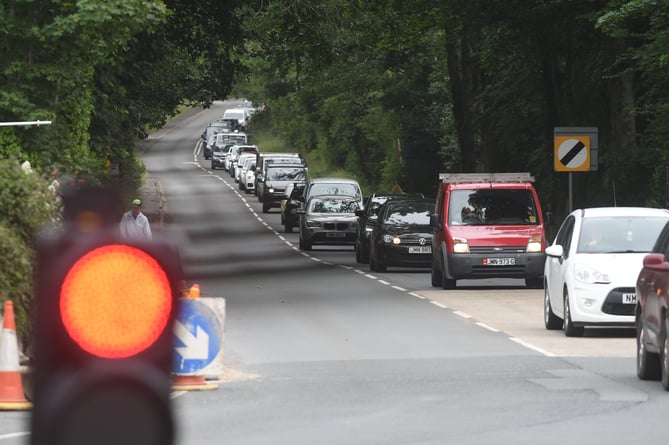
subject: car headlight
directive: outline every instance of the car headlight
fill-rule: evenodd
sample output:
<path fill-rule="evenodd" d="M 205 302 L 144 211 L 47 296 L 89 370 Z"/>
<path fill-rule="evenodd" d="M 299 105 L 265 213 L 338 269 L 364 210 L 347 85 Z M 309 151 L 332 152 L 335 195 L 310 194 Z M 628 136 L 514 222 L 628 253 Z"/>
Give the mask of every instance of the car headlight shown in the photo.
<path fill-rule="evenodd" d="M 542 240 L 541 236 L 534 236 L 529 238 L 526 250 L 526 252 L 531 253 L 538 253 L 542 252 Z"/>
<path fill-rule="evenodd" d="M 274 193 L 274 189 L 271 187 L 268 188 L 268 193 L 272 194 Z"/>
<path fill-rule="evenodd" d="M 454 238 L 453 241 L 453 249 L 454 253 L 470 253 L 470 252 L 467 239 L 461 238 Z"/>
<path fill-rule="evenodd" d="M 320 227 L 321 227 L 321 222 L 319 221 L 306 220 L 306 226 L 311 228 Z"/>
<path fill-rule="evenodd" d="M 610 278 L 607 274 L 596 269 L 592 267 L 582 264 L 574 264 L 574 277 L 579 281 L 586 283 L 593 284 L 598 283 L 603 284 L 607 284 L 611 282 Z"/>
<path fill-rule="evenodd" d="M 401 242 L 400 238 L 389 234 L 387 234 L 383 236 L 383 240 L 385 243 L 392 244 L 390 243 L 397 245 L 401 243 Z"/>

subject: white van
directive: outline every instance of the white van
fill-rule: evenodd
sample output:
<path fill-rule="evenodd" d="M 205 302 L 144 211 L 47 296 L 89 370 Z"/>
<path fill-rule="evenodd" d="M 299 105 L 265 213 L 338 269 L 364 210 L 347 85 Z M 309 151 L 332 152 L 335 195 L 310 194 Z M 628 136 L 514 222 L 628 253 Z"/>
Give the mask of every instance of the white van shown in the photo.
<path fill-rule="evenodd" d="M 238 127 L 241 131 L 245 130 L 250 116 L 247 108 L 232 108 L 224 111 L 223 118 L 225 120 L 236 120 L 238 123 Z"/>

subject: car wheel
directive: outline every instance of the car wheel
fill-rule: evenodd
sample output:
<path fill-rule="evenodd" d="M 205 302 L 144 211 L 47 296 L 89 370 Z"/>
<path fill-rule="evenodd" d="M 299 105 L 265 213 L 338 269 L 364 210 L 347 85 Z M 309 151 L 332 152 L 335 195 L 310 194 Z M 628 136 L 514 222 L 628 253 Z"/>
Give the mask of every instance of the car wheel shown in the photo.
<path fill-rule="evenodd" d="M 584 327 L 578 327 L 574 325 L 571 317 L 571 313 L 568 293 L 565 290 L 564 301 L 564 313 L 563 326 L 564 332 L 567 337 L 582 337 L 584 333 Z"/>
<path fill-rule="evenodd" d="M 361 255 L 361 246 L 357 243 L 355 244 L 356 262 L 360 264 L 362 264 L 363 263 Z"/>
<path fill-rule="evenodd" d="M 368 247 L 361 247 L 360 252 L 361 263 L 368 263 L 369 261 L 370 254 L 369 249 Z"/>
<path fill-rule="evenodd" d="M 562 320 L 554 314 L 550 301 L 550 297 L 549 292 L 546 285 L 544 285 L 544 316 L 545 328 L 549 330 L 554 330 L 561 329 L 562 325 Z"/>
<path fill-rule="evenodd" d="M 434 287 L 441 287 L 443 282 L 443 276 L 441 271 L 438 267 L 433 260 L 432 262 L 431 273 L 431 285 Z"/>
<path fill-rule="evenodd" d="M 648 351 L 645 344 L 646 340 L 646 333 L 642 323 L 640 314 L 638 308 L 635 321 L 636 333 L 637 359 L 636 363 L 637 367 L 637 375 L 640 380 L 656 380 L 660 379 L 660 358 L 658 354 L 655 354 Z"/>
<path fill-rule="evenodd" d="M 312 245 L 311 242 L 304 240 L 301 235 L 299 239 L 299 246 L 300 250 L 306 251 L 310 251 L 312 249 Z"/>
<path fill-rule="evenodd" d="M 267 203 L 263 203 L 262 210 L 263 213 L 268 213 L 270 208 L 270 207 Z"/>
<path fill-rule="evenodd" d="M 293 226 L 290 224 L 285 224 L 284 227 L 284 232 L 287 233 L 292 233 L 293 231 Z"/>
<path fill-rule="evenodd" d="M 660 369 L 661 379 L 662 385 L 665 390 L 669 390 L 669 335 L 668 331 L 669 327 L 669 315 L 664 321 L 664 324 L 661 331 L 661 339 L 660 362 Z"/>
<path fill-rule="evenodd" d="M 215 163 L 211 163 L 211 170 L 215 170 L 216 168 L 214 164 Z"/>
<path fill-rule="evenodd" d="M 377 272 L 386 272 L 387 270 L 387 266 L 384 260 L 379 257 L 378 252 L 375 255 L 375 267 Z"/>

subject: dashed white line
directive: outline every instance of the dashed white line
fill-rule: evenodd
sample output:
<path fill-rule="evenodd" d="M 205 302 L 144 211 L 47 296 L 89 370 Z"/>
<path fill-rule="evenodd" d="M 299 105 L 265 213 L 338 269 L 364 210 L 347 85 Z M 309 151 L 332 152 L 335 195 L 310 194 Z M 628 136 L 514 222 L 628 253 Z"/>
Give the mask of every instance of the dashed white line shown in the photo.
<path fill-rule="evenodd" d="M 430 303 L 434 305 L 443 309 L 448 309 L 448 307 L 440 303 L 433 300 L 429 300 Z"/>
<path fill-rule="evenodd" d="M 467 319 L 469 319 L 474 318 L 471 315 L 461 311 L 455 310 L 457 311 L 453 311 L 453 313 L 461 317 Z"/>
<path fill-rule="evenodd" d="M 406 292 L 406 289 L 396 285 L 394 285 L 390 287 L 392 287 L 392 288 L 402 292 Z"/>
<path fill-rule="evenodd" d="M 518 338 L 514 337 L 509 337 L 510 340 L 515 342 L 525 347 L 535 351 L 544 355 L 544 356 L 551 357 L 556 357 L 556 355 L 542 349 L 522 340 Z"/>
<path fill-rule="evenodd" d="M 424 297 L 414 292 L 409 292 L 408 294 L 417 298 L 424 300 L 427 298 L 425 297 Z"/>
<path fill-rule="evenodd" d="M 499 330 L 486 324 L 480 322 L 476 322 L 475 324 L 483 328 L 492 332 L 500 332 Z"/>

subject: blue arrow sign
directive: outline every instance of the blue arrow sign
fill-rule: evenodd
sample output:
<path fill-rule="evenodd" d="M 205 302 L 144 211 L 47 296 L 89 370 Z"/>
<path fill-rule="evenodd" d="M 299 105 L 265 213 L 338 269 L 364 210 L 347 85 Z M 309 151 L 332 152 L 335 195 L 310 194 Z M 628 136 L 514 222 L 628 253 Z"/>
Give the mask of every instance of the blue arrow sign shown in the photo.
<path fill-rule="evenodd" d="M 209 365 L 217 356 L 221 348 L 222 332 L 222 323 L 213 310 L 197 299 L 182 299 L 180 310 L 175 323 L 175 335 L 176 339 L 174 360 L 172 371 L 177 374 L 193 374 Z"/>

